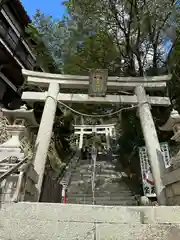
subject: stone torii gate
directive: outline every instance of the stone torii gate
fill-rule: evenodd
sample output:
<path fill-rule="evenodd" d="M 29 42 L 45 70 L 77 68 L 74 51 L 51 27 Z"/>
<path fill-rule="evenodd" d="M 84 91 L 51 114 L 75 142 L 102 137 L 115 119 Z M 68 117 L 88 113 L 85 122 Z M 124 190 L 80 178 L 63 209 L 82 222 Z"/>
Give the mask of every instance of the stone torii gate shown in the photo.
<path fill-rule="evenodd" d="M 116 93 L 121 90 L 130 90 L 135 93 L 131 95 L 112 95 L 106 94 L 103 96 L 93 97 L 87 94 L 77 94 L 61 93 L 60 90 L 71 89 L 88 89 L 90 81 L 89 76 L 78 76 L 46 73 L 23 70 L 23 73 L 29 85 L 35 85 L 41 87 L 45 87 L 49 90 L 45 92 L 24 92 L 22 96 L 22 100 L 32 103 L 38 101 L 45 102 L 44 108 L 36 142 L 36 151 L 34 163 L 35 170 L 39 174 L 39 178 L 37 186 L 40 196 L 45 167 L 46 159 L 51 136 L 58 101 L 61 101 L 65 103 L 83 103 L 90 104 L 97 103 L 106 104 L 137 105 L 140 120 L 148 153 L 154 179 L 155 179 L 155 185 L 158 202 L 162 205 L 166 205 L 166 199 L 164 191 L 164 186 L 161 179 L 161 165 L 159 153 L 161 153 L 160 145 L 158 139 L 156 130 L 151 112 L 151 106 L 168 106 L 171 104 L 169 98 L 167 97 L 148 96 L 145 90 L 152 92 L 157 90 L 164 91 L 166 87 L 166 82 L 171 79 L 171 76 L 164 76 L 148 77 L 145 79 L 142 77 L 107 77 L 106 82 L 107 91 L 112 90 L 116 91 Z M 98 78 L 94 74 L 94 81 L 96 77 L 98 87 L 103 77 Z"/>
<path fill-rule="evenodd" d="M 100 125 L 74 125 L 75 132 L 73 133 L 79 135 L 79 149 L 82 149 L 83 145 L 83 136 L 87 134 L 91 134 L 93 133 L 100 134 L 104 134 L 106 138 L 106 142 L 109 149 L 110 145 L 110 137 L 111 139 L 114 135 L 115 137 L 115 124 L 104 124 Z"/>

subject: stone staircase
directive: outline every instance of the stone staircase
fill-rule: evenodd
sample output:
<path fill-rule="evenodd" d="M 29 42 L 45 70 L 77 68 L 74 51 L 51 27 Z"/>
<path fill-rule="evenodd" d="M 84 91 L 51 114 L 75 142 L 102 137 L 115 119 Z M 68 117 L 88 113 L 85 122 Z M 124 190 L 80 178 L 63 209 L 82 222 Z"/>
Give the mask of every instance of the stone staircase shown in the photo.
<path fill-rule="evenodd" d="M 24 202 L 20 203 L 2 204 L 0 212 L 0 239 L 3 240 L 82 240 L 163 240 L 180 240 L 180 207 L 144 207 L 134 206 L 129 207 L 121 206 L 99 206 L 71 204 L 60 204 L 54 203 L 50 204 L 44 203 L 27 203 Z"/>
<path fill-rule="evenodd" d="M 96 167 L 96 176 L 95 199 L 95 205 L 111 205 L 113 206 L 118 205 L 122 205 L 126 206 L 131 205 L 137 205 L 135 198 L 125 182 L 123 180 L 122 173 L 117 171 L 115 168 L 115 164 L 104 157 L 101 157 L 101 159 L 97 158 Z M 75 167 L 72 172 L 71 178 L 70 185 L 68 189 L 67 200 L 68 203 L 81 204 L 92 204 L 92 197 L 93 199 L 92 190 L 92 184 L 91 180 L 92 176 L 92 163 L 88 160 L 81 160 Z"/>

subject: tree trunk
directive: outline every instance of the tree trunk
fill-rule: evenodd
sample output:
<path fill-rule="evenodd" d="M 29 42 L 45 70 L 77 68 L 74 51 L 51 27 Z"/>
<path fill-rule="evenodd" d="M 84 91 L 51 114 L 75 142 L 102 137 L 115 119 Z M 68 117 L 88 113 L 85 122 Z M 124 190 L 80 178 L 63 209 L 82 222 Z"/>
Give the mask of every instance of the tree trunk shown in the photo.
<path fill-rule="evenodd" d="M 157 44 L 153 44 L 153 51 L 154 49 L 153 58 L 153 74 L 156 75 L 157 75 L 158 71 L 157 70 L 158 67 L 157 62 Z"/>
<path fill-rule="evenodd" d="M 144 74 L 142 63 L 141 58 L 139 53 L 136 54 L 136 55 L 138 63 L 139 71 L 139 76 L 143 76 Z"/>

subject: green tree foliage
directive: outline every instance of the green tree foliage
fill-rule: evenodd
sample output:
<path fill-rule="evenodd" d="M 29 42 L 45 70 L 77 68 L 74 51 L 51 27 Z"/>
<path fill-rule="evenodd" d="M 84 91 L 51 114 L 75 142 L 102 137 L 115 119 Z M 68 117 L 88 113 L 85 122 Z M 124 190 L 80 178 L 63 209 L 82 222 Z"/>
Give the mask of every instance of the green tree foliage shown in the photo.
<path fill-rule="evenodd" d="M 115 74 L 116 70 L 116 67 L 114 63 L 118 56 L 116 47 L 112 44 L 112 40 L 109 38 L 105 32 L 100 31 L 95 34 L 84 39 L 83 42 L 77 42 L 76 53 L 69 56 L 66 56 L 64 60 L 64 72 L 66 73 L 77 74 L 82 73 L 80 74 L 84 74 L 88 75 L 89 69 L 95 68 L 96 69 L 100 68 L 107 69 L 109 70 L 109 74 L 111 75 Z"/>
<path fill-rule="evenodd" d="M 33 24 L 29 24 L 26 30 L 27 36 L 28 34 L 28 39 L 31 43 L 34 42 L 31 45 L 35 55 L 36 55 L 37 66 L 41 65 L 40 66 L 45 69 L 46 72 L 60 73 L 60 69 L 58 65 L 54 59 L 51 53 L 50 49 L 48 49 L 42 40 L 42 36 Z"/>
<path fill-rule="evenodd" d="M 69 11 L 70 19 L 75 21 L 77 26 L 73 31 L 78 31 L 81 36 L 81 40 L 89 36 L 89 34 L 99 33 L 99 31 L 103 31 L 108 36 L 112 43 L 116 48 L 118 57 L 114 63 L 121 69 L 124 68 L 123 75 L 143 75 L 144 68 L 150 67 L 153 69 L 152 73 L 158 74 L 158 68 L 162 64 L 164 56 L 162 46 L 163 39 L 171 21 L 175 7 L 174 8 L 175 1 L 166 0 L 162 1 L 153 0 L 153 1 L 130 0 L 126 1 L 114 0 L 102 1 L 88 0 L 80 1 L 82 0 L 70 1 L 65 2 Z"/>
<path fill-rule="evenodd" d="M 68 15 L 61 20 L 53 20 L 52 17 L 46 16 L 38 11 L 34 17 L 33 21 L 34 25 L 37 29 L 56 62 L 61 68 L 64 73 L 81 74 L 86 73 L 89 68 L 108 68 L 110 74 L 115 75 L 142 75 L 145 70 L 151 67 L 151 74 L 158 74 L 158 68 L 164 64 L 164 51 L 162 47 L 164 37 L 166 34 L 167 29 L 169 29 L 174 10 L 174 6 L 175 0 L 152 1 L 132 0 L 125 1 L 119 0 L 97 1 L 93 0 L 75 1 L 69 0 L 64 3 L 68 11 Z"/>
<path fill-rule="evenodd" d="M 180 110 L 180 56 L 180 27 L 176 32 L 176 39 L 172 48 L 170 52 L 169 59 L 169 66 L 171 70 L 172 74 L 172 79 L 169 85 L 169 90 L 171 99 L 174 100 L 175 106 L 179 112 Z"/>

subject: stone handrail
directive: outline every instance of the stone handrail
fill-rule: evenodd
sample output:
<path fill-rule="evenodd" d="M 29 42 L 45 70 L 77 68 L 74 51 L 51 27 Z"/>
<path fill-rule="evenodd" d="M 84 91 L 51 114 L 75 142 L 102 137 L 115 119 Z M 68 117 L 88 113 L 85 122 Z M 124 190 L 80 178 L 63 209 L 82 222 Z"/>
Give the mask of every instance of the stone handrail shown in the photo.
<path fill-rule="evenodd" d="M 80 157 L 80 152 L 78 149 L 72 157 L 69 163 L 66 167 L 62 175 L 61 181 L 60 182 L 63 186 L 66 185 L 66 187 L 67 187 L 70 181 L 72 170 L 72 169 L 76 164 Z"/>
<path fill-rule="evenodd" d="M 25 157 L 25 158 L 14 166 L 9 170 L 0 176 L 0 183 L 8 177 L 17 170 L 18 170 L 18 168 L 22 166 L 28 159 L 28 157 Z"/>

